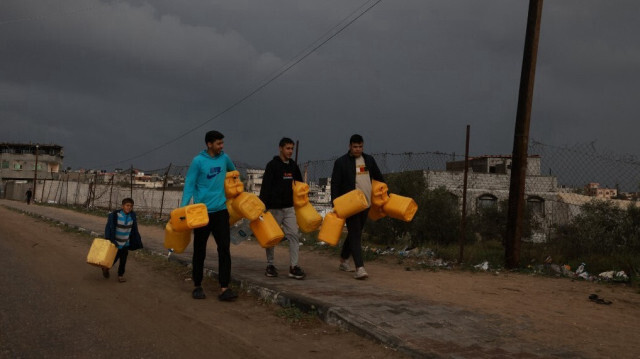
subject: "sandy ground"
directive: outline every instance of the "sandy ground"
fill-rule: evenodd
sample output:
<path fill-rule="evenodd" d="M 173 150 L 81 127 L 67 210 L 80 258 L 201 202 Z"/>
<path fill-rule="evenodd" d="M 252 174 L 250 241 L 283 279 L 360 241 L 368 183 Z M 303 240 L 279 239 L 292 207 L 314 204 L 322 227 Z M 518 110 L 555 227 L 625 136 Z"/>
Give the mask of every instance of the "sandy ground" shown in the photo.
<path fill-rule="evenodd" d="M 60 357 L 79 358 L 133 357 L 138 358 L 200 357 L 237 358 L 311 357 L 316 358 L 344 357 L 355 358 L 402 358 L 400 354 L 353 334 L 323 323 L 314 317 L 291 323 L 296 313 L 283 316 L 281 308 L 241 293 L 239 300 L 233 303 L 219 302 L 215 296 L 217 284 L 208 278 L 204 284 L 208 299 L 196 301 L 191 298 L 190 271 L 185 267 L 150 256 L 131 252 L 127 266 L 127 283 L 119 283 L 114 272 L 108 280 L 102 277 L 100 269 L 84 263 L 91 241 L 86 235 L 64 231 L 64 229 L 0 207 L 0 259 L 4 268 L 0 283 L 0 358 Z"/>
<path fill-rule="evenodd" d="M 508 323 L 510 328 L 516 327 L 507 331 L 513 336 L 508 340 L 534 342 L 557 348 L 562 348 L 586 358 L 640 358 L 640 289 L 617 283 L 601 283 L 508 272 L 476 272 L 452 270 L 429 271 L 425 270 L 405 270 L 411 266 L 411 260 L 399 265 L 397 258 L 393 257 L 366 263 L 367 269 L 379 286 L 387 286 L 403 293 L 425 298 L 433 303 L 463 308 L 473 312 L 487 314 L 497 319 L 494 323 Z M 321 262 L 325 259 L 304 252 L 305 265 L 313 266 L 314 261 Z M 609 305 L 597 304 L 588 299 L 592 293 L 613 303 Z"/>

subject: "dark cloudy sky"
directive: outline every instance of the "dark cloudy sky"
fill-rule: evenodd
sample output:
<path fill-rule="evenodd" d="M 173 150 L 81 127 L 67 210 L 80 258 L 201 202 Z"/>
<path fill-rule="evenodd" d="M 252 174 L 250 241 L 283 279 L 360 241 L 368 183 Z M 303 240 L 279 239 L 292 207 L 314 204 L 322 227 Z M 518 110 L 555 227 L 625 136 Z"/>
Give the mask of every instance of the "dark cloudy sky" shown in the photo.
<path fill-rule="evenodd" d="M 135 167 L 146 169 L 185 164 L 204 147 L 204 132 L 214 128 L 226 134 L 226 151 L 233 160 L 261 166 L 276 152 L 279 138 L 286 135 L 300 141 L 300 161 L 330 158 L 345 152 L 350 134 L 362 133 L 366 152 L 441 151 L 463 153 L 466 124 L 471 125 L 471 155 L 511 153 L 528 5 L 526 0 L 383 0 L 311 54 L 264 87 L 259 88 L 320 41 L 324 41 L 374 2 L 363 0 L 108 0 L 1 0 L 0 5 L 0 142 L 56 143 L 65 147 L 65 167 L 80 168 Z M 640 154 L 638 107 L 640 100 L 640 2 L 636 0 L 545 0 L 543 10 L 530 137 L 553 146 L 593 141 L 616 153 Z"/>

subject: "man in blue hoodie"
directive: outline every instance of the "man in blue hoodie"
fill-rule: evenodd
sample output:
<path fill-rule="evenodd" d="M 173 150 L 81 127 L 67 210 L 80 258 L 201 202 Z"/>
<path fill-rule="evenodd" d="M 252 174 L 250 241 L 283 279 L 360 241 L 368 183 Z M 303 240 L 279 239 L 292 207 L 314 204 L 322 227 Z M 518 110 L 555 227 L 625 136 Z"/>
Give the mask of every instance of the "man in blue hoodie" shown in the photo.
<path fill-rule="evenodd" d="M 213 234 L 217 245 L 219 273 L 219 281 L 221 288 L 221 292 L 218 297 L 220 301 L 231 301 L 237 298 L 237 294 L 229 288 L 231 267 L 229 215 L 226 206 L 226 200 L 224 188 L 224 182 L 227 171 L 235 171 L 235 166 L 229 157 L 223 152 L 224 142 L 224 135 L 217 131 L 208 131 L 205 136 L 205 141 L 207 148 L 197 155 L 192 161 L 186 176 L 181 205 L 186 207 L 193 197 L 193 203 L 204 203 L 208 209 L 209 222 L 207 226 L 194 229 L 194 241 L 193 246 L 194 250 L 192 262 L 192 277 L 195 288 L 192 293 L 193 299 L 202 299 L 206 297 L 202 287 L 203 272 L 207 242 L 210 234 Z"/>

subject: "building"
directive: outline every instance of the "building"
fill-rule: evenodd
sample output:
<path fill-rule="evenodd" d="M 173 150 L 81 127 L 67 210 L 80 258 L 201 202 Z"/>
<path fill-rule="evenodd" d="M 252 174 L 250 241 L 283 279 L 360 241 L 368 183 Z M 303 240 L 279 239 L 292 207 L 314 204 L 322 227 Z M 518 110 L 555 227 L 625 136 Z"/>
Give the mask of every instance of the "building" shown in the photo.
<path fill-rule="evenodd" d="M 63 163 L 63 147 L 58 145 L 52 144 L 45 145 L 41 144 L 21 143 L 0 143 L 0 197 L 5 198 L 12 198 L 18 195 L 21 197 L 27 189 L 33 187 L 33 182 L 36 177 L 40 179 L 55 177 L 61 171 Z M 12 192 L 11 196 L 7 197 L 8 192 Z"/>
<path fill-rule="evenodd" d="M 467 181 L 467 191 L 466 200 L 468 213 L 472 213 L 484 207 L 497 206 L 500 201 L 508 201 L 509 195 L 512 156 L 500 155 L 482 155 L 484 156 L 469 158 L 469 171 Z M 533 241 L 545 241 L 550 227 L 553 222 L 554 204 L 557 200 L 558 186 L 556 176 L 541 176 L 541 159 L 539 155 L 528 156 L 527 165 L 527 180 L 525 184 L 525 196 L 526 204 L 541 221 L 543 226 L 542 230 L 534 235 Z M 452 161 L 446 163 L 446 171 L 424 171 L 425 180 L 429 189 L 445 188 L 462 207 L 464 175 L 464 161 Z"/>
<path fill-rule="evenodd" d="M 0 143 L 0 178 L 3 180 L 33 180 L 35 176 L 36 166 L 39 179 L 50 175 L 52 173 L 56 173 L 60 172 L 63 161 L 63 147 L 58 145 L 19 144 L 15 143 Z"/>
<path fill-rule="evenodd" d="M 601 188 L 599 183 L 591 182 L 586 185 L 585 188 L 587 196 L 595 197 L 603 199 L 612 199 L 618 197 L 618 193 L 617 189 L 607 188 Z"/>

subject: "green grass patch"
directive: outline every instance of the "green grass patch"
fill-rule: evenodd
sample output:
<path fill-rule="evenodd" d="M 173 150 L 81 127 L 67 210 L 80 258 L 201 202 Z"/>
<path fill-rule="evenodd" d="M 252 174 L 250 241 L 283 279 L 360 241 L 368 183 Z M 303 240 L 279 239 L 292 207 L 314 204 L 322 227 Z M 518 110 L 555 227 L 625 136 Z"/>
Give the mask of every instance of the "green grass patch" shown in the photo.
<path fill-rule="evenodd" d="M 307 324 L 316 322 L 318 320 L 317 316 L 313 313 L 307 313 L 298 308 L 294 306 L 290 306 L 286 307 L 281 307 L 276 311 L 276 315 L 281 318 L 292 324 L 298 324 L 305 323 Z"/>

